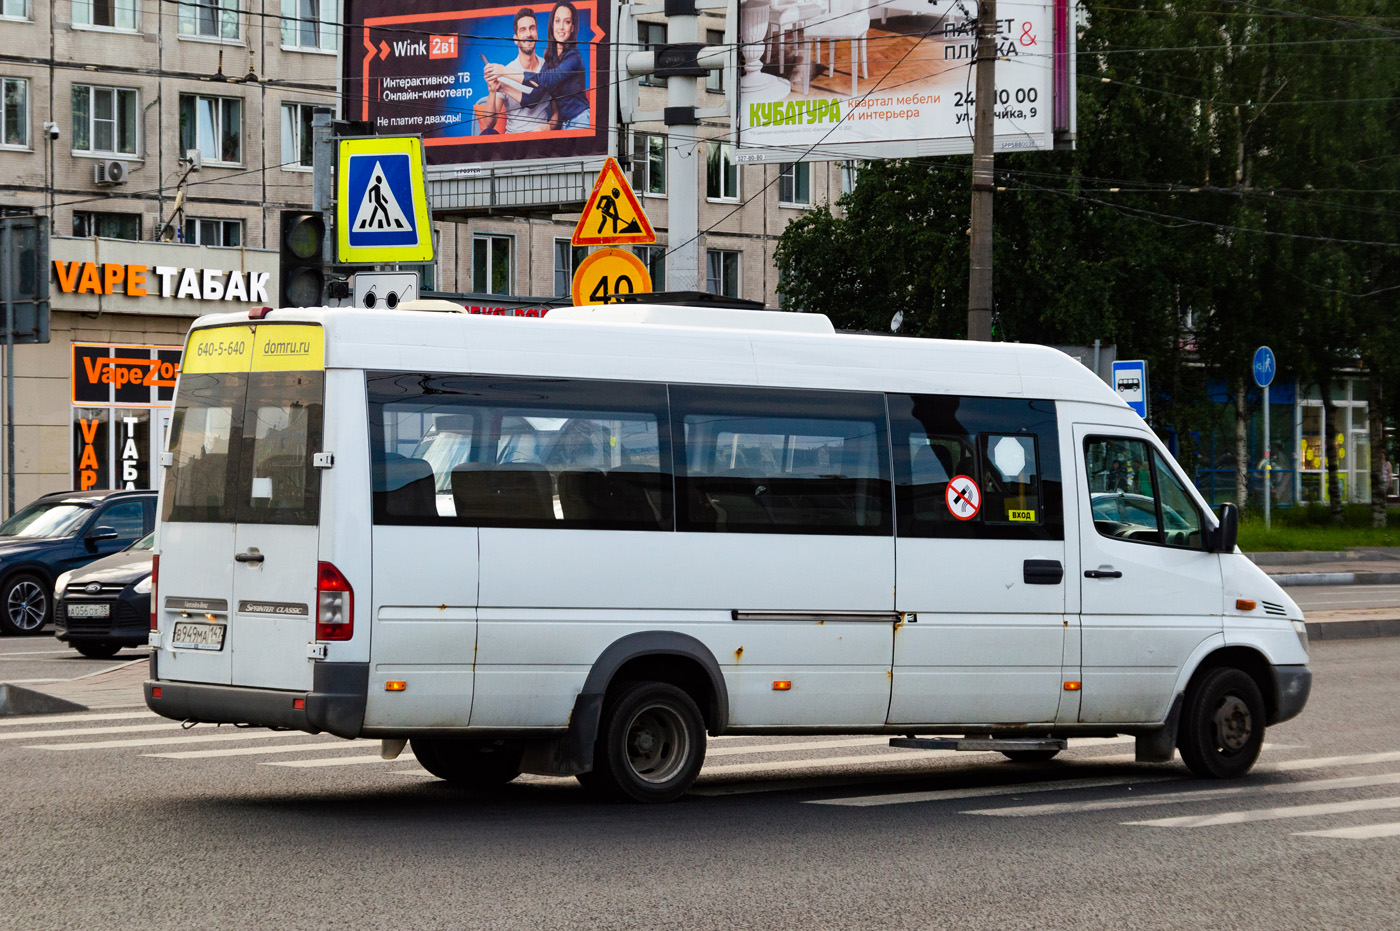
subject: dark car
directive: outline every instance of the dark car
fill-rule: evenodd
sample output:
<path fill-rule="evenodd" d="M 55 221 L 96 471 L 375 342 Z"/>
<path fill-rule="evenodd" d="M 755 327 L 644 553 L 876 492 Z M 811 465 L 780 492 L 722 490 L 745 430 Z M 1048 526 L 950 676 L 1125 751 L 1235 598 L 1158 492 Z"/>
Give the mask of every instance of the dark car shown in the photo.
<path fill-rule="evenodd" d="M 148 641 L 154 534 L 149 534 L 124 551 L 100 559 L 82 568 L 61 574 L 56 581 L 54 618 L 57 639 L 73 647 L 82 655 L 93 658 L 109 658 L 124 647 L 145 645 Z"/>
<path fill-rule="evenodd" d="M 0 632 L 20 634 L 37 634 L 52 617 L 54 584 L 57 576 L 127 548 L 154 528 L 156 491 L 88 491 L 55 493 L 41 497 L 0 525 Z"/>

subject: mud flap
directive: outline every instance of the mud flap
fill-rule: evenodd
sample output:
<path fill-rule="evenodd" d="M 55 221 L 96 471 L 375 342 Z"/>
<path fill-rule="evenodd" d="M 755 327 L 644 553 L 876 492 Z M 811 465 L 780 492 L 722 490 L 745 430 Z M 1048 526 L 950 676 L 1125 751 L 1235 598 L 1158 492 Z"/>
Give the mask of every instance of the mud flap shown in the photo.
<path fill-rule="evenodd" d="M 1184 697 L 1183 693 L 1178 693 L 1174 698 L 1171 708 L 1163 725 L 1150 731 L 1137 734 L 1135 745 L 1135 762 L 1170 762 L 1175 756 L 1179 719 Z"/>

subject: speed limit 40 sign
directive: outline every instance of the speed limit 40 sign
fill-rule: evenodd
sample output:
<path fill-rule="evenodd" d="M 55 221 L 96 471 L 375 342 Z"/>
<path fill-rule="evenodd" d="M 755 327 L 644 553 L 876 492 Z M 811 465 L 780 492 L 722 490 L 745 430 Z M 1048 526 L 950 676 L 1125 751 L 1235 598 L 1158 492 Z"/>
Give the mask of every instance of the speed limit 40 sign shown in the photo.
<path fill-rule="evenodd" d="M 604 304 L 610 303 L 619 295 L 652 292 L 652 283 L 645 264 L 632 253 L 621 249 L 605 248 L 592 253 L 581 262 L 574 275 L 572 286 L 572 299 L 576 306 Z"/>

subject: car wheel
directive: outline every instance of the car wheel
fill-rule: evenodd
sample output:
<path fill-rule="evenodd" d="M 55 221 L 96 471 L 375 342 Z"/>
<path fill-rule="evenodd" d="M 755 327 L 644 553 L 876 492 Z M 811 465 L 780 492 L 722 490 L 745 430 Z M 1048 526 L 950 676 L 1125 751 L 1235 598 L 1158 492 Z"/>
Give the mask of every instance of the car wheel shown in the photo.
<path fill-rule="evenodd" d="M 625 687 L 605 705 L 595 757 L 595 777 L 598 787 L 615 798 L 646 803 L 666 802 L 678 798 L 695 782 L 705 758 L 706 735 L 703 717 L 691 696 L 672 684 L 657 682 L 641 682 Z"/>
<path fill-rule="evenodd" d="M 1203 778 L 1236 778 L 1248 772 L 1261 753 L 1265 728 L 1265 708 L 1259 687 L 1247 673 L 1233 668 L 1215 668 L 1198 677 L 1187 689 L 1177 743 L 1183 760 L 1192 772 Z"/>
<path fill-rule="evenodd" d="M 1038 750 L 1000 751 L 1009 761 L 1020 763 L 1037 763 L 1048 762 L 1058 755 L 1060 751 L 1055 749 L 1049 750 Z"/>
<path fill-rule="evenodd" d="M 50 606 L 50 589 L 38 576 L 28 573 L 21 573 L 11 577 L 0 593 L 0 629 L 12 634 L 38 634 L 49 620 Z"/>
<path fill-rule="evenodd" d="M 452 783 L 478 789 L 498 787 L 511 781 L 521 774 L 520 764 L 523 748 L 520 744 L 501 740 L 463 740 L 420 738 L 414 737 L 409 743 L 419 763 L 433 775 Z"/>
<path fill-rule="evenodd" d="M 74 648 L 84 657 L 95 659 L 106 659 L 115 656 L 121 649 L 120 644 L 100 643 L 74 643 Z"/>

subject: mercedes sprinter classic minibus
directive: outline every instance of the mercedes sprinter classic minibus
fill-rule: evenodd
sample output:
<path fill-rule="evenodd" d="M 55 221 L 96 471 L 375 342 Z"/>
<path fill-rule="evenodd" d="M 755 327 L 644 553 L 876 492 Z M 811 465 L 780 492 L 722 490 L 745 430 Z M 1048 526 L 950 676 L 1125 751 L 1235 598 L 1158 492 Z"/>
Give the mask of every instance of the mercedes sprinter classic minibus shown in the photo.
<path fill-rule="evenodd" d="M 1000 749 L 1014 759 L 1049 759 L 1073 737 L 1135 735 L 1138 760 L 1182 759 L 1199 776 L 1240 777 L 1256 762 L 1266 727 L 1300 713 L 1310 689 L 1305 626 L 1298 605 L 1236 549 L 1233 506 L 1215 516 L 1152 431 L 1085 367 L 1049 347 L 836 334 L 825 316 L 665 306 L 565 308 L 533 320 L 418 311 L 280 310 L 203 316 L 189 334 L 168 443 L 154 581 L 148 706 L 166 717 L 383 739 L 388 757 L 408 744 L 429 773 L 471 786 L 506 782 L 523 772 L 573 776 L 600 793 L 638 801 L 669 801 L 686 791 L 702 767 L 707 735 L 849 733 L 946 736 L 945 745 Z"/>

